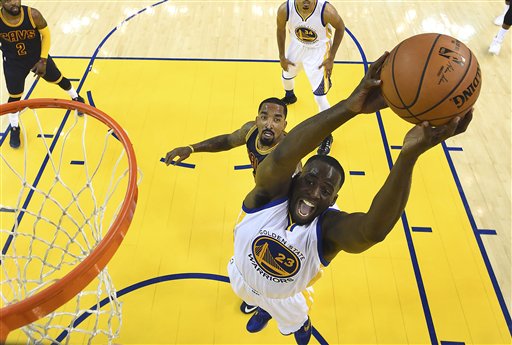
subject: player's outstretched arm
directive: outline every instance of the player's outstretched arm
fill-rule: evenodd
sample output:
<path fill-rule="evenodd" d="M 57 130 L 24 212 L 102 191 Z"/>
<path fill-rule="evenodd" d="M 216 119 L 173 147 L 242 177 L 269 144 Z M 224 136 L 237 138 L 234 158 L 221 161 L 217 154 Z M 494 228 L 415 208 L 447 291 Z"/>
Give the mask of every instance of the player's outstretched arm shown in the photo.
<path fill-rule="evenodd" d="M 197 143 L 187 146 L 175 148 L 167 153 L 165 160 L 166 165 L 170 165 L 176 157 L 180 157 L 176 161 L 177 164 L 186 159 L 194 152 L 215 152 L 226 151 L 245 144 L 245 138 L 251 128 L 255 125 L 255 121 L 250 121 L 245 124 L 239 129 L 230 134 L 225 134 L 213 137 Z"/>
<path fill-rule="evenodd" d="M 326 259 L 331 260 L 341 250 L 353 253 L 361 252 L 382 241 L 393 228 L 405 208 L 409 195 L 414 165 L 421 154 L 448 138 L 465 131 L 472 118 L 472 110 L 462 118 L 455 118 L 445 126 L 432 127 L 426 122 L 417 125 L 410 130 L 405 137 L 403 147 L 384 184 L 374 198 L 367 213 L 355 213 L 351 214 L 330 212 L 325 217 L 322 224 L 323 233 L 324 251 Z"/>
<path fill-rule="evenodd" d="M 256 186 L 247 196 L 244 203 L 248 208 L 258 207 L 287 194 L 292 175 L 301 159 L 318 146 L 323 139 L 343 124 L 360 113 L 372 113 L 387 106 L 385 103 L 378 87 L 381 83 L 379 77 L 382 64 L 388 54 L 384 53 L 369 69 L 365 76 L 349 98 L 304 121 L 291 130 L 284 140 L 277 147 L 258 167 L 256 175 Z"/>

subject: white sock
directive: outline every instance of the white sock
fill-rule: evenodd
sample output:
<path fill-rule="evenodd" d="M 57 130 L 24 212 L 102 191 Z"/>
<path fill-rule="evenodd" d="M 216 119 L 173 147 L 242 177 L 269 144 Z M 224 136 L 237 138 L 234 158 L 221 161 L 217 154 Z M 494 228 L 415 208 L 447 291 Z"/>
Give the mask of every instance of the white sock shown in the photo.
<path fill-rule="evenodd" d="M 327 109 L 330 108 L 330 105 L 327 99 L 327 96 L 325 95 L 320 96 L 314 95 L 315 99 L 316 102 L 319 108 L 319 111 L 322 111 Z"/>
<path fill-rule="evenodd" d="M 285 90 L 286 91 L 290 91 L 294 89 L 294 79 L 288 79 L 282 78 L 282 83 Z"/>
<path fill-rule="evenodd" d="M 508 10 L 510 6 L 511 5 L 505 5 L 504 9 L 501 15 L 504 16 Z"/>
<path fill-rule="evenodd" d="M 78 94 L 76 90 L 72 87 L 70 89 L 66 91 L 72 99 L 74 99 L 78 97 Z"/>
<path fill-rule="evenodd" d="M 497 35 L 496 34 L 496 39 L 501 43 L 503 40 L 505 36 L 508 31 L 507 29 L 500 28 L 500 29 Z"/>
<path fill-rule="evenodd" d="M 15 112 L 17 113 L 10 113 L 8 114 L 9 122 L 12 128 L 13 127 L 19 127 L 19 112 Z"/>

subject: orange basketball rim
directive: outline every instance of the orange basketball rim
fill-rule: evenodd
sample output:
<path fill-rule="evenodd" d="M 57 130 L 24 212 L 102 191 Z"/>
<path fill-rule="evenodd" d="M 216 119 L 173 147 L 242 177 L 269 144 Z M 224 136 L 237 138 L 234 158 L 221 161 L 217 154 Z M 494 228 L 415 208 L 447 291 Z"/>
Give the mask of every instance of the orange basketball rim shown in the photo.
<path fill-rule="evenodd" d="M 5 343 L 9 332 L 33 322 L 43 317 L 57 309 L 75 296 L 93 280 L 105 267 L 120 245 L 131 223 L 136 207 L 138 191 L 137 186 L 137 167 L 135 154 L 131 143 L 126 133 L 121 126 L 105 113 L 94 107 L 73 101 L 54 99 L 31 99 L 4 104 L 0 106 L 0 115 L 16 112 L 27 108 L 32 109 L 49 108 L 75 110 L 80 111 L 102 122 L 108 126 L 122 143 L 126 152 L 128 160 L 128 186 L 119 212 L 105 236 L 84 260 L 67 274 L 47 288 L 23 300 L 0 309 L 0 344 Z"/>

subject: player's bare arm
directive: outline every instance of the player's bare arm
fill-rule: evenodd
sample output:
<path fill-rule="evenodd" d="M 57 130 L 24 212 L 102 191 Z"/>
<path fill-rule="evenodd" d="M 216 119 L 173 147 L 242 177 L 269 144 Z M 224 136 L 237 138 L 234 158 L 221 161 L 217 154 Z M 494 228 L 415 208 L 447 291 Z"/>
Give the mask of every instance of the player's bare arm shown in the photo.
<path fill-rule="evenodd" d="M 328 23 L 334 27 L 335 33 L 333 38 L 333 42 L 328 55 L 324 61 L 319 67 L 320 68 L 324 65 L 327 75 L 331 75 L 333 67 L 334 60 L 339 47 L 344 35 L 345 31 L 345 26 L 343 21 L 341 17 L 338 13 L 335 7 L 329 3 L 327 3 L 323 15 L 323 19 L 324 23 Z"/>
<path fill-rule="evenodd" d="M 472 118 L 472 110 L 462 118 L 457 117 L 444 126 L 432 127 L 426 122 L 417 125 L 410 130 L 405 137 L 402 149 L 389 175 L 381 188 L 374 198 L 367 213 L 357 213 L 349 214 L 330 210 L 325 216 L 322 223 L 322 231 L 324 247 L 324 255 L 327 260 L 332 260 L 340 250 L 352 253 L 358 253 L 366 250 L 377 243 L 383 241 L 387 235 L 391 231 L 403 212 L 409 196 L 413 169 L 417 160 L 423 153 L 445 140 L 466 130 Z"/>
<path fill-rule="evenodd" d="M 31 70 L 34 74 L 40 77 L 44 76 L 46 73 L 46 61 L 48 56 L 48 52 L 51 42 L 51 38 L 49 29 L 46 21 L 40 12 L 36 8 L 31 8 L 32 18 L 36 27 L 41 34 L 42 46 L 41 59 L 35 64 Z"/>
<path fill-rule="evenodd" d="M 170 165 L 176 157 L 180 157 L 176 161 L 177 164 L 186 159 L 194 152 L 217 152 L 226 151 L 236 147 L 244 145 L 246 136 L 251 128 L 255 125 L 255 121 L 249 121 L 239 129 L 230 134 L 225 134 L 213 137 L 197 143 L 187 146 L 175 148 L 167 153 L 165 160 L 166 165 Z"/>
<path fill-rule="evenodd" d="M 37 9 L 33 8 L 31 8 L 32 17 L 36 26 L 37 29 L 40 30 L 45 28 L 48 26 L 46 21 L 42 14 Z"/>
<path fill-rule="evenodd" d="M 291 177 L 301 159 L 318 146 L 322 140 L 337 128 L 360 113 L 372 113 L 387 106 L 383 100 L 380 92 L 371 92 L 380 85 L 379 72 L 384 61 L 388 54 L 386 52 L 369 68 L 365 76 L 349 98 L 304 121 L 295 127 L 277 147 L 258 167 L 256 174 L 256 186 L 247 196 L 244 201 L 244 205 L 249 208 L 259 207 L 271 201 L 287 195 L 291 181 Z"/>
<path fill-rule="evenodd" d="M 277 17 L 277 41 L 279 54 L 279 58 L 281 66 L 283 70 L 288 71 L 288 66 L 290 65 L 294 66 L 295 64 L 291 61 L 286 58 L 285 53 L 286 29 L 287 7 L 287 2 L 281 4 L 278 10 Z"/>

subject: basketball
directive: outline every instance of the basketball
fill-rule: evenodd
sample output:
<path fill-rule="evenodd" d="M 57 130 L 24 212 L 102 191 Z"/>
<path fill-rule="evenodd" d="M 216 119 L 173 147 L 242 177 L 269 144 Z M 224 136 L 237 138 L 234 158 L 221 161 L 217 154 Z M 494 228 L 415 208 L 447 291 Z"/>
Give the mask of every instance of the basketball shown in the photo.
<path fill-rule="evenodd" d="M 475 103 L 479 95 L 481 87 L 481 71 L 476 57 L 467 46 L 455 38 L 446 35 L 435 33 L 427 33 L 410 37 L 399 44 L 391 51 L 383 64 L 381 72 L 382 92 L 385 99 L 390 108 L 403 119 L 415 124 L 427 121 L 434 126 L 446 124 L 455 116 L 463 116 Z"/>

